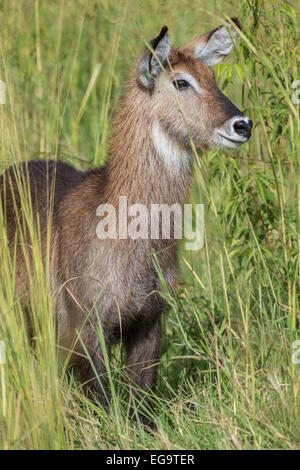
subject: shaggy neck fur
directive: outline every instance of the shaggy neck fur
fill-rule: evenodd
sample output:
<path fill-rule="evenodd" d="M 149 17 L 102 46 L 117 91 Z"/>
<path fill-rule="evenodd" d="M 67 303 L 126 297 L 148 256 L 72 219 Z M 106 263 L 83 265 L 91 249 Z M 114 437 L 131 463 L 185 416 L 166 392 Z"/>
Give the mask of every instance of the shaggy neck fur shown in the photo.
<path fill-rule="evenodd" d="M 189 187 L 192 167 L 192 156 L 166 133 L 156 116 L 152 115 L 151 96 L 146 94 L 135 86 L 128 94 L 119 113 L 116 117 L 110 152 L 110 157 L 107 169 L 108 177 L 109 202 L 115 203 L 120 195 L 126 195 L 129 203 L 141 203 L 147 205 L 154 203 L 165 203 L 170 205 L 176 202 L 182 204 L 186 198 Z"/>
<path fill-rule="evenodd" d="M 165 165 L 167 171 L 174 177 L 180 177 L 180 174 L 184 175 L 188 173 L 190 169 L 192 162 L 193 157 L 191 152 L 189 152 L 185 149 L 180 146 L 177 141 L 172 138 L 163 128 L 159 121 L 160 120 L 155 119 L 152 125 L 152 136 L 154 148 L 157 154 L 161 159 Z"/>

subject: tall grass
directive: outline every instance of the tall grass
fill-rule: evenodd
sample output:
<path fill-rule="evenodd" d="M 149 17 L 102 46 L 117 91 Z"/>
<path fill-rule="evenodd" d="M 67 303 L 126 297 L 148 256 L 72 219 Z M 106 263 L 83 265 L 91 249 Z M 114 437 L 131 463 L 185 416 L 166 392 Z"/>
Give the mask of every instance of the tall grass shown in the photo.
<path fill-rule="evenodd" d="M 12 163 L 38 158 L 57 158 L 82 169 L 99 165 L 106 161 L 112 116 L 125 85 L 127 74 L 145 42 L 156 35 L 163 23 L 168 25 L 176 43 L 182 44 L 222 23 L 227 16 L 239 16 L 244 28 L 234 54 L 215 69 L 220 88 L 254 120 L 254 139 L 239 152 L 227 154 L 214 150 L 197 157 L 191 201 L 205 203 L 205 247 L 198 252 L 181 251 L 181 282 L 176 298 L 167 297 L 170 305 L 166 320 L 158 390 L 154 399 L 156 429 L 150 432 L 128 417 L 128 404 L 120 348 L 108 368 L 112 395 L 112 412 L 108 414 L 83 396 L 72 370 L 66 373 L 58 358 L 48 284 L 48 270 L 42 262 L 38 236 L 32 246 L 35 277 L 29 285 L 35 336 L 32 341 L 26 333 L 25 316 L 15 290 L 15 260 L 10 257 L 5 228 L 5 214 L 0 212 L 0 338 L 6 343 L 7 365 L 0 365 L 0 447 L 7 449 L 44 449 L 121 448 L 144 449 L 213 448 L 238 449 L 297 448 L 300 444 L 300 365 L 293 362 L 293 342 L 300 338 L 299 324 L 300 174 L 300 139 L 299 106 L 292 101 L 292 83 L 299 78 L 299 14 L 296 10 L 297 2 L 232 0 L 228 2 L 175 0 L 129 0 L 122 3 L 106 0 L 44 2 L 37 0 L 4 0 L 0 7 L 0 77 L 6 84 L 6 105 L 0 105 L 0 128 L 1 172 Z M 28 201 L 25 193 L 21 215 L 29 230 L 35 230 Z"/>

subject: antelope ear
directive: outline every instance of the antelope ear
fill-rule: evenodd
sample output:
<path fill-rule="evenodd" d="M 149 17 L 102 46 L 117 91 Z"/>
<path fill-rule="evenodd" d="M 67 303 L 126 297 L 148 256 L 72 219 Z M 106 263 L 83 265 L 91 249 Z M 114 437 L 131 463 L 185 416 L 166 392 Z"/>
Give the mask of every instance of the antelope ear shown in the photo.
<path fill-rule="evenodd" d="M 236 38 L 237 33 L 230 23 L 229 23 L 199 37 L 183 48 L 182 51 L 191 55 L 205 64 L 209 66 L 214 65 L 220 62 L 233 50 L 234 44 L 232 38 Z M 238 19 L 236 18 L 231 18 L 231 21 L 240 29 L 242 29 Z"/>
<path fill-rule="evenodd" d="M 165 25 L 161 30 L 160 34 L 154 39 L 150 43 L 151 47 L 154 52 L 148 49 L 146 50 L 141 58 L 137 68 L 137 78 L 138 82 L 144 87 L 148 89 L 152 89 L 155 83 L 155 79 L 159 74 L 162 69 L 161 65 L 162 67 L 166 64 L 171 52 L 172 46 L 170 38 L 168 34 L 168 29 Z"/>

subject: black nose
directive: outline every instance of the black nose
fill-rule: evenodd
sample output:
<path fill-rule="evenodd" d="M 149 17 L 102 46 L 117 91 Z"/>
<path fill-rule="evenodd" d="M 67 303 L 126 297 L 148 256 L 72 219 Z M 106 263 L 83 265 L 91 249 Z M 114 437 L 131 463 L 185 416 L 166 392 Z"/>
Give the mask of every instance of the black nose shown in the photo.
<path fill-rule="evenodd" d="M 247 121 L 242 119 L 235 122 L 234 121 L 233 127 L 236 133 L 241 136 L 246 137 L 248 140 L 251 136 L 251 131 L 253 126 L 253 122 L 251 120 Z"/>

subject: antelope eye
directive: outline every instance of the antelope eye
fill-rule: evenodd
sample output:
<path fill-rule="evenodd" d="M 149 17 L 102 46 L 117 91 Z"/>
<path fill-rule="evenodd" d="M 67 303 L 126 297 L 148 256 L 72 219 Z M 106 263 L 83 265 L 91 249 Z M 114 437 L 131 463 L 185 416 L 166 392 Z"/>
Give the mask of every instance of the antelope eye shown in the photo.
<path fill-rule="evenodd" d="M 188 82 L 184 80 L 176 80 L 172 82 L 174 83 L 173 84 L 176 89 L 181 90 L 188 88 L 190 86 Z"/>

